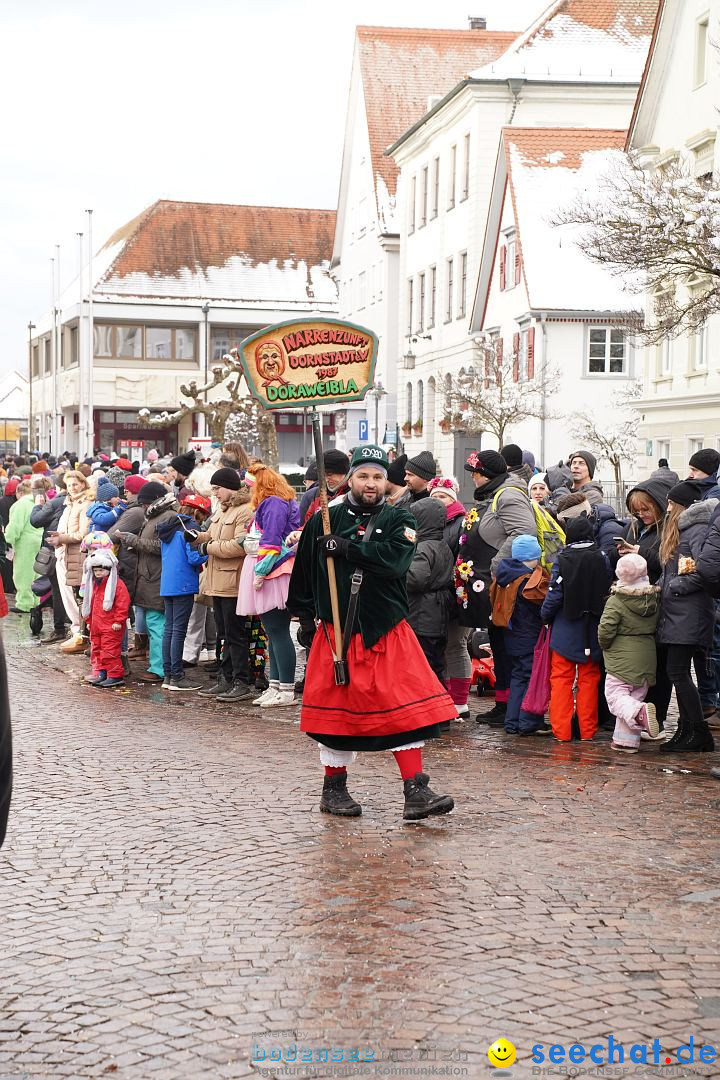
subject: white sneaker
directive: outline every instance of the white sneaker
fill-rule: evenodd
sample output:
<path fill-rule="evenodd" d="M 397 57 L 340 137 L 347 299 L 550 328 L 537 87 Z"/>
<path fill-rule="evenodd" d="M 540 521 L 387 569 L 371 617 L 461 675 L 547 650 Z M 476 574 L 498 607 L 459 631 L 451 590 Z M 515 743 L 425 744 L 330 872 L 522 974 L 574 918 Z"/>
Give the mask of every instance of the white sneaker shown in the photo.
<path fill-rule="evenodd" d="M 642 741 L 665 741 L 667 737 L 667 732 L 664 730 L 659 730 L 657 734 L 653 735 L 646 731 L 641 732 L 640 736 Z"/>
<path fill-rule="evenodd" d="M 212 656 L 207 648 L 202 648 L 198 656 L 197 663 L 205 663 L 209 662 L 213 659 L 215 655 L 213 652 Z"/>
<path fill-rule="evenodd" d="M 466 705 L 455 705 L 458 718 L 464 720 L 470 718 L 470 712 L 469 707 L 466 703 Z"/>
<path fill-rule="evenodd" d="M 253 700 L 252 704 L 260 706 L 264 703 L 266 699 L 273 697 L 279 692 L 277 686 L 271 686 L 259 696 Z"/>
<path fill-rule="evenodd" d="M 260 702 L 260 708 L 273 707 L 278 707 L 295 705 L 296 701 L 294 691 L 286 691 L 274 690 L 273 695 Z"/>

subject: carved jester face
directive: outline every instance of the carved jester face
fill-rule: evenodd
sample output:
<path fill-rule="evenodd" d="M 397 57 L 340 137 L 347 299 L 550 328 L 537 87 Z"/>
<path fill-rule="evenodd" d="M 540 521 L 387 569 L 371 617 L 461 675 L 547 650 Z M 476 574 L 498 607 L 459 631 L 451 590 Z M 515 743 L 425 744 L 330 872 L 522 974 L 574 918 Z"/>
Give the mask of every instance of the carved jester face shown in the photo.
<path fill-rule="evenodd" d="M 285 369 L 285 361 L 282 349 L 279 343 L 273 340 L 269 340 L 258 345 L 255 352 L 255 360 L 257 369 L 267 383 L 282 381 L 282 376 Z"/>

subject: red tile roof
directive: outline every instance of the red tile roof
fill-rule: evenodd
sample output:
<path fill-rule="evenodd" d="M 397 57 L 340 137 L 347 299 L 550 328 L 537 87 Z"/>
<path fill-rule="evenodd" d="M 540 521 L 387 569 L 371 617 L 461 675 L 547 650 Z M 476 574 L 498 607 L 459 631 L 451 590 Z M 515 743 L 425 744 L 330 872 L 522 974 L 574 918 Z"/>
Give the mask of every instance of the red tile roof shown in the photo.
<path fill-rule="evenodd" d="M 304 262 L 309 267 L 329 263 L 331 257 L 336 211 L 325 210 L 251 206 L 159 200 L 114 233 L 104 246 L 104 250 L 118 244 L 123 244 L 102 278 L 119 278 L 135 273 L 164 277 L 178 276 L 183 270 L 201 272 L 209 267 L 222 267 L 233 257 L 242 256 L 251 266 L 276 260 L 280 266 Z"/>
<path fill-rule="evenodd" d="M 398 169 L 394 161 L 383 154 L 385 150 L 428 111 L 428 97 L 444 96 L 473 69 L 491 62 L 502 54 L 518 36 L 513 32 L 470 30 L 448 30 L 359 26 L 356 30 L 367 118 L 374 180 L 381 176 L 391 196 L 395 194 Z"/>
<path fill-rule="evenodd" d="M 502 136 L 508 165 L 508 174 L 512 188 L 512 170 L 510 146 L 515 146 L 519 151 L 525 164 L 536 166 L 560 166 L 566 169 L 579 169 L 582 163 L 582 155 L 591 151 L 623 148 L 626 134 L 625 130 L 607 129 L 529 128 L 513 128 L 503 128 Z"/>

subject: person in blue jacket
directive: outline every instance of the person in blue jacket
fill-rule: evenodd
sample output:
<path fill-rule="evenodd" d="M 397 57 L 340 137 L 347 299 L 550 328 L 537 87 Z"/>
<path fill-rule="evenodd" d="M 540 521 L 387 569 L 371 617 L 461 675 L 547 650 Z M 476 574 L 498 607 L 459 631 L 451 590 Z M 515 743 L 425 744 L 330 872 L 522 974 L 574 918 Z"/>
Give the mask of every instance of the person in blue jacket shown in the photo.
<path fill-rule="evenodd" d="M 164 676 L 162 688 L 173 691 L 198 690 L 202 683 L 186 677 L 182 659 L 185 638 L 195 596 L 198 592 L 200 567 L 207 561 L 207 555 L 201 554 L 191 546 L 189 536 L 197 524 L 190 516 L 178 514 L 157 525 L 157 533 L 161 543 L 161 571 L 160 594 L 164 601 L 165 619 L 162 647 Z"/>
<path fill-rule="evenodd" d="M 86 512 L 91 521 L 93 530 L 105 532 L 115 525 L 128 504 L 121 500 L 119 489 L 105 477 L 101 477 L 98 482 L 95 502 L 93 501 Z"/>

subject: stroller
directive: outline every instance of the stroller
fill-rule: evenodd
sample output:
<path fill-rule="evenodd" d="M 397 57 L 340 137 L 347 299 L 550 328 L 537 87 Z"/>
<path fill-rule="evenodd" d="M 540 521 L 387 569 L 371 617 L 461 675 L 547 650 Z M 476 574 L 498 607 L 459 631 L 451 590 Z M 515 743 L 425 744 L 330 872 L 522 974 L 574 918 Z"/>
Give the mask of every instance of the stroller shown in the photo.
<path fill-rule="evenodd" d="M 32 591 L 38 599 L 38 605 L 30 611 L 29 622 L 31 632 L 34 637 L 39 637 L 43 628 L 43 608 L 52 607 L 52 589 L 50 581 L 46 575 L 35 578 L 31 586 Z"/>
<path fill-rule="evenodd" d="M 471 687 L 475 687 L 478 695 L 494 692 L 496 682 L 493 657 L 487 630 L 474 630 L 468 640 L 468 650 L 470 654 L 472 666 Z"/>

